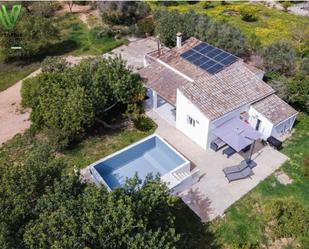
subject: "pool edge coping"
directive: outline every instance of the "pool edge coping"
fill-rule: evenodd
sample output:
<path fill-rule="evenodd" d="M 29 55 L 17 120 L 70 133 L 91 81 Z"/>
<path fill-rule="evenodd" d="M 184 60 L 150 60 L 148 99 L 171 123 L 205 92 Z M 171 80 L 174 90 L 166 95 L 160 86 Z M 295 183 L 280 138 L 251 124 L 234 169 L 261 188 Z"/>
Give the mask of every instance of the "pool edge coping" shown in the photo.
<path fill-rule="evenodd" d="M 157 137 L 175 153 L 182 159 L 185 161 L 177 167 L 163 175 L 160 175 L 160 178 L 168 174 L 170 174 L 184 166 L 188 164 L 190 165 L 191 162 L 178 151 L 173 146 L 169 144 L 169 142 L 156 133 L 154 133 L 150 135 L 125 147 L 105 157 L 98 160 L 87 166 L 89 168 L 91 176 L 94 178 L 95 182 L 99 184 L 102 183 L 109 191 L 113 191 L 112 190 L 101 175 L 98 172 L 95 168 L 95 166 L 102 162 L 107 160 L 131 148 L 148 140 L 154 137 Z M 97 175 L 99 179 L 95 179 L 97 178 L 93 175 L 93 171 Z"/>

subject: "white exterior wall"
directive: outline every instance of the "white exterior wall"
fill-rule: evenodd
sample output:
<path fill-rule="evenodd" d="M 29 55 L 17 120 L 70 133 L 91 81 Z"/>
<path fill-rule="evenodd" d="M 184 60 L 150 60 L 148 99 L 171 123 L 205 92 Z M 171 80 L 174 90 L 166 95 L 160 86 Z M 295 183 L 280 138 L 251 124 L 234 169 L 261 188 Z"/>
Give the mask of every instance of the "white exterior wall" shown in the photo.
<path fill-rule="evenodd" d="M 257 111 L 251 106 L 248 113 L 249 113 L 249 121 L 250 125 L 254 128 L 256 127 L 257 121 L 258 119 L 261 120 L 260 126 L 258 131 L 261 133 L 262 133 L 262 139 L 266 140 L 272 133 L 274 125 L 265 117 Z"/>
<path fill-rule="evenodd" d="M 271 135 L 272 136 L 278 139 L 284 134 L 292 130 L 293 125 L 295 121 L 297 114 L 292 116 L 286 120 L 274 126 L 272 130 Z"/>
<path fill-rule="evenodd" d="M 241 113 L 247 111 L 249 107 L 247 106 L 243 106 L 239 108 L 231 112 L 230 112 L 223 116 L 217 119 L 210 122 L 209 131 L 208 130 L 209 137 L 207 145 L 207 148 L 209 148 L 210 144 L 216 137 L 216 136 L 212 134 L 212 130 L 213 130 L 227 121 L 235 117 L 237 117 L 239 118 Z"/>
<path fill-rule="evenodd" d="M 206 149 L 207 145 L 209 121 L 205 115 L 188 99 L 182 94 L 182 92 L 177 89 L 176 120 L 176 128 L 177 128 L 203 148 Z M 192 118 L 197 121 L 194 127 L 188 123 L 188 114 Z"/>

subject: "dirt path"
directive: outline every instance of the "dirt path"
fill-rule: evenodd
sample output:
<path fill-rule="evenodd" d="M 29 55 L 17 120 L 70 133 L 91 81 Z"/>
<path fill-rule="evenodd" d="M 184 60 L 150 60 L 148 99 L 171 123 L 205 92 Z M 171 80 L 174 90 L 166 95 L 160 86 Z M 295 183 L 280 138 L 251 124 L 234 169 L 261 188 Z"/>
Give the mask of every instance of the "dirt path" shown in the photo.
<path fill-rule="evenodd" d="M 30 112 L 28 111 L 21 112 L 21 98 L 20 91 L 22 84 L 22 80 L 16 83 L 16 84 L 9 88 L 4 91 L 0 92 L 0 146 L 6 141 L 10 139 L 18 133 L 23 132 L 30 127 L 30 123 L 29 118 Z M 29 75 L 27 78 L 32 77 L 40 73 L 40 69 L 39 69 Z"/>
<path fill-rule="evenodd" d="M 3 143 L 12 138 L 18 133 L 22 133 L 30 127 L 30 122 L 29 118 L 30 114 L 30 110 L 23 110 L 21 107 L 21 96 L 20 92 L 22 85 L 23 80 L 19 81 L 14 85 L 4 91 L 0 92 L 0 148 Z M 89 56 L 73 57 L 75 56 L 68 56 L 67 61 L 73 64 L 78 64 L 82 59 L 89 58 Z M 41 71 L 41 69 L 38 69 L 25 78 L 26 79 L 38 75 Z"/>

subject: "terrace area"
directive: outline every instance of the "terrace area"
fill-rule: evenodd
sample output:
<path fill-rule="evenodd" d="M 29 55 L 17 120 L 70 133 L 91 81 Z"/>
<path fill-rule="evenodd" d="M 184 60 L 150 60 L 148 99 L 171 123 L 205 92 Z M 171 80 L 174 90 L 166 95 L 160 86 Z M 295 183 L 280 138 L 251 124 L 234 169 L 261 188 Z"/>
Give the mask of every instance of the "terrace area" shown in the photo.
<path fill-rule="evenodd" d="M 254 175 L 249 178 L 229 183 L 222 170 L 227 167 L 239 164 L 247 155 L 240 153 L 236 153 L 228 158 L 219 151 L 215 152 L 211 150 L 204 150 L 199 146 L 169 123 L 155 111 L 150 110 L 147 113 L 158 125 L 156 132 L 158 134 L 174 147 L 191 162 L 191 170 L 195 171 L 199 171 L 199 176 L 197 182 L 192 185 L 185 186 L 177 193 L 190 208 L 204 221 L 210 220 L 220 215 L 224 215 L 224 211 L 236 201 L 256 186 L 261 181 L 270 175 L 280 167 L 288 158 L 278 151 L 268 146 L 257 143 L 253 152 L 252 158 L 258 165 L 253 169 Z"/>

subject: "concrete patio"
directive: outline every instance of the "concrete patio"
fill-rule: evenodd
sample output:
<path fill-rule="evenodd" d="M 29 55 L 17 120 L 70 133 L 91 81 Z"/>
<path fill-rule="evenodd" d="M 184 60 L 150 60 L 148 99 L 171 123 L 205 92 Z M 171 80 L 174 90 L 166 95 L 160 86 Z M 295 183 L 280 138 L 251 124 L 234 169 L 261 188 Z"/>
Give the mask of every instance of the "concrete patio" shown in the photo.
<path fill-rule="evenodd" d="M 204 221 L 210 220 L 220 215 L 223 215 L 225 210 L 240 198 L 256 186 L 257 184 L 277 170 L 288 158 L 281 153 L 268 146 L 263 147 L 257 146 L 252 158 L 258 165 L 253 169 L 254 175 L 250 178 L 245 179 L 229 183 L 222 171 L 223 168 L 239 164 L 243 159 L 243 155 L 235 154 L 229 158 L 223 155 L 221 151 L 215 152 L 211 150 L 204 150 L 194 142 L 166 121 L 156 111 L 150 110 L 146 113 L 159 125 L 155 132 L 165 139 L 189 160 L 191 160 L 192 170 L 199 170 L 199 181 L 189 187 L 178 193 L 186 204 Z"/>

